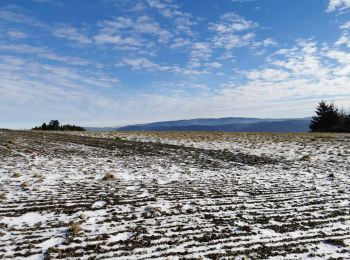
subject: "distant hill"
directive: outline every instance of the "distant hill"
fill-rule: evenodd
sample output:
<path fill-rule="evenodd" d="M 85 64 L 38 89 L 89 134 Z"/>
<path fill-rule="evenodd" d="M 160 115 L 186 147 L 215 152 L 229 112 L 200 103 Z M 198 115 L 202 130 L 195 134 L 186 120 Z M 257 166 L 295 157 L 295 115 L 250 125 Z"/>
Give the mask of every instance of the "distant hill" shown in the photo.
<path fill-rule="evenodd" d="M 202 119 L 196 119 L 158 122 L 146 124 L 129 125 L 117 128 L 118 131 L 214 131 L 237 132 L 305 132 L 309 131 L 309 126 L 311 118 L 302 118 L 280 119 L 268 119 L 250 118 L 231 117 L 227 118 L 209 119 L 210 118 Z"/>

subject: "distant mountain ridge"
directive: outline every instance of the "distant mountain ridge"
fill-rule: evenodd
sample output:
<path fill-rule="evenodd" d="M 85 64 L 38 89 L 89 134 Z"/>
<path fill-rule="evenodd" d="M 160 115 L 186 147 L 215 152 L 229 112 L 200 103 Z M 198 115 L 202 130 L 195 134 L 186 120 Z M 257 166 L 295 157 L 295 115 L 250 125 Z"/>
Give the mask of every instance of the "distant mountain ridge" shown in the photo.
<path fill-rule="evenodd" d="M 118 131 L 213 131 L 236 132 L 305 132 L 309 131 L 309 126 L 311 118 L 301 118 L 279 119 L 244 118 L 242 117 L 228 117 L 226 118 L 202 118 L 185 120 L 167 121 L 144 124 L 129 125 L 127 126 L 117 128 Z"/>

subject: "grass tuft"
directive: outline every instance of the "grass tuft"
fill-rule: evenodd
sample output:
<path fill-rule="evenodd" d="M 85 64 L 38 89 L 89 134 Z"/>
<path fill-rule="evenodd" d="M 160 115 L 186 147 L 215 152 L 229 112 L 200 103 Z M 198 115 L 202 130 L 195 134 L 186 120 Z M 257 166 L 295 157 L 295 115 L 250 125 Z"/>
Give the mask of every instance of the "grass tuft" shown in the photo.
<path fill-rule="evenodd" d="M 27 189 L 29 187 L 29 183 L 26 179 L 26 181 L 24 181 L 21 183 L 21 187 L 24 189 Z"/>
<path fill-rule="evenodd" d="M 69 234 L 73 236 L 76 236 L 81 230 L 80 224 L 76 222 L 72 222 L 74 223 L 71 223 L 68 229 Z"/>

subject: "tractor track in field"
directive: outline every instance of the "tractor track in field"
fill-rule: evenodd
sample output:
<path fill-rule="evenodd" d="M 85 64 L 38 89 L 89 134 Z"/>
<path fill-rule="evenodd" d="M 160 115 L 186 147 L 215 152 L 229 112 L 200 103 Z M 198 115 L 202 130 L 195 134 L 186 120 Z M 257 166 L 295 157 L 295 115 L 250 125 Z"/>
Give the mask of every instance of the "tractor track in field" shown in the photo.
<path fill-rule="evenodd" d="M 214 147 L 192 147 L 179 143 L 151 142 L 144 140 L 128 140 L 124 138 L 26 131 L 1 131 L 0 139 L 0 258 L 33 257 L 39 259 L 84 258 L 118 258 L 123 259 L 206 258 L 210 259 L 244 257 L 255 259 L 296 259 L 310 257 L 345 259 L 350 257 L 349 170 L 347 156 L 339 156 L 339 162 L 323 160 L 300 160 L 284 156 L 277 152 L 272 156 Z M 350 140 L 338 137 L 334 141 L 326 144 L 329 149 L 348 148 Z M 311 148 L 317 150 L 321 144 L 310 142 Z"/>

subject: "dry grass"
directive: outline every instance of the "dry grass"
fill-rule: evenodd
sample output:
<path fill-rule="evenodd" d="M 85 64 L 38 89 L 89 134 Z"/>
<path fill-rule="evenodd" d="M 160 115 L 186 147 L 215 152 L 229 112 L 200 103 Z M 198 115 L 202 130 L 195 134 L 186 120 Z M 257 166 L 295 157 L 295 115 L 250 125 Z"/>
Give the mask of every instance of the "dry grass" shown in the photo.
<path fill-rule="evenodd" d="M 73 222 L 73 224 L 72 222 L 68 228 L 68 231 L 70 235 L 75 236 L 81 231 L 81 228 L 79 223 L 75 222 Z"/>
<path fill-rule="evenodd" d="M 21 183 L 21 187 L 24 189 L 28 189 L 29 185 L 29 183 L 26 179 L 26 181 L 24 181 Z"/>
<path fill-rule="evenodd" d="M 40 173 L 35 173 L 34 176 L 39 182 L 41 182 L 45 179 L 43 175 Z"/>
<path fill-rule="evenodd" d="M 78 133 L 87 136 L 97 137 L 122 138 L 127 138 L 131 136 L 150 137 L 156 139 L 187 140 L 197 142 L 220 141 L 228 141 L 243 140 L 251 142 L 257 142 L 262 140 L 274 142 L 303 142 L 305 143 L 321 141 L 331 140 L 338 137 L 343 134 L 329 133 L 278 133 L 244 132 L 194 132 L 196 131 L 188 132 L 145 132 L 139 131 L 121 132 L 115 131 L 117 132 L 105 132 L 101 133 L 97 132 Z"/>
<path fill-rule="evenodd" d="M 311 160 L 311 156 L 309 155 L 305 155 L 301 157 L 300 160 L 303 161 L 310 161 Z"/>
<path fill-rule="evenodd" d="M 14 172 L 11 177 L 15 178 L 19 178 L 20 177 L 20 173 L 18 172 Z"/>

